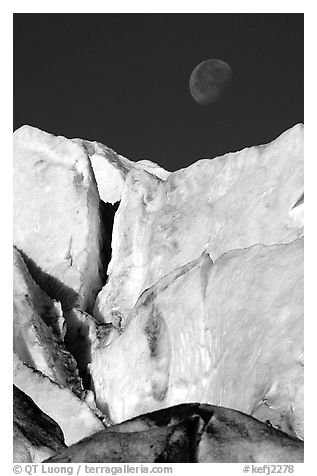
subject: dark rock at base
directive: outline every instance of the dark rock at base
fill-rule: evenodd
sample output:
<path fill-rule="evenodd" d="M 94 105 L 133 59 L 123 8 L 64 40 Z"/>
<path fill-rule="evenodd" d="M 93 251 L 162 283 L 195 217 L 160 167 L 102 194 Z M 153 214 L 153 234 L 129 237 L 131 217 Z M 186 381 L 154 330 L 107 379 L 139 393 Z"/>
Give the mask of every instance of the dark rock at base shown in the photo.
<path fill-rule="evenodd" d="M 175 425 L 152 428 L 147 431 L 123 433 L 117 432 L 112 432 L 111 429 L 102 431 L 84 439 L 68 448 L 63 450 L 58 454 L 44 461 L 51 463 L 72 463 L 77 462 L 86 463 L 159 463 L 172 462 L 176 463 L 185 462 L 195 462 L 196 438 L 200 421 L 199 417 L 195 416 Z"/>
<path fill-rule="evenodd" d="M 294 463 L 303 461 L 303 442 L 284 433 L 243 413 L 230 409 L 204 404 L 192 403 L 178 405 L 143 415 L 104 430 L 84 439 L 45 461 L 46 462 L 89 462 L 120 463 L 189 462 L 211 463 L 216 462 L 232 463 L 237 462 L 246 463 L 250 462 L 263 463 Z"/>
<path fill-rule="evenodd" d="M 250 416 L 240 412 L 230 409 L 208 405 L 198 405 L 202 411 L 209 409 L 210 413 L 210 418 L 203 432 L 197 451 L 197 461 L 203 463 L 219 463 L 223 462 L 234 463 L 294 463 L 303 462 L 304 452 L 304 446 L 302 441 L 283 432 L 274 428 L 269 424 L 263 423 Z"/>
<path fill-rule="evenodd" d="M 39 409 L 35 404 L 31 398 L 15 386 L 13 386 L 13 414 L 14 436 L 14 462 L 27 462 L 40 461 L 61 450 L 66 447 L 63 434 L 57 423 Z"/>

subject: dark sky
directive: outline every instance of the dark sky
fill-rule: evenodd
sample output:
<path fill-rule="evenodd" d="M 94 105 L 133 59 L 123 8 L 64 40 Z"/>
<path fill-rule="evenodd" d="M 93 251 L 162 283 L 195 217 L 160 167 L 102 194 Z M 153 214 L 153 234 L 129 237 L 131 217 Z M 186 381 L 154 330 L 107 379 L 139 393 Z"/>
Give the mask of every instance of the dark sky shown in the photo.
<path fill-rule="evenodd" d="M 14 14 L 14 130 L 24 124 L 29 124 L 54 134 L 100 141 L 132 160 L 150 159 L 171 171 L 181 168 L 201 158 L 210 158 L 257 144 L 269 142 L 291 126 L 304 120 L 303 113 L 303 28 L 304 14 L 285 14 Z M 207 58 L 219 58 L 230 64 L 233 72 L 231 89 L 223 100 L 214 106 L 206 107 L 198 105 L 191 97 L 188 84 L 192 68 Z"/>

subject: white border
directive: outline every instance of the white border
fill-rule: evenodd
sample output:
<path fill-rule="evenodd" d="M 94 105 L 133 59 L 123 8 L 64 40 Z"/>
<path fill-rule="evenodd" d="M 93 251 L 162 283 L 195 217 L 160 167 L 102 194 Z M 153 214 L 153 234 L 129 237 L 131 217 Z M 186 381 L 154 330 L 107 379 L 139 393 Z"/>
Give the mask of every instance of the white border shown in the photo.
<path fill-rule="evenodd" d="M 13 48 L 12 41 L 12 13 L 112 13 L 119 12 L 136 13 L 140 12 L 199 13 L 305 13 L 305 190 L 305 194 L 309 204 L 306 208 L 305 271 L 305 344 L 306 348 L 305 395 L 305 462 L 294 474 L 311 474 L 316 452 L 315 446 L 316 418 L 316 373 L 315 369 L 316 353 L 316 324 L 317 320 L 315 298 L 316 293 L 315 274 L 317 236 L 316 229 L 316 213 L 314 196 L 317 178 L 316 167 L 316 125 L 313 119 L 316 114 L 316 98 L 315 94 L 316 70 L 314 64 L 316 60 L 316 16 L 312 1 L 293 1 L 279 0 L 262 2 L 250 1 L 186 2 L 164 1 L 130 2 L 117 0 L 113 2 L 87 0 L 83 1 L 5 1 L 1 7 L 0 22 L 2 71 L 1 76 L 1 166 L 2 178 L 0 190 L 1 216 L 2 229 L 1 234 L 1 311 L 2 327 L 1 352 L 1 374 L 2 378 L 1 393 L 2 422 L 1 429 L 4 437 L 2 447 L 9 470 L 3 469 L 3 474 L 12 474 L 12 415 L 11 392 L 12 372 L 12 334 L 11 330 L 12 302 L 12 266 L 11 262 L 12 228 L 12 168 L 11 164 L 12 150 L 12 126 L 13 122 L 12 105 L 13 86 L 12 63 Z M 236 465 L 213 465 L 208 471 L 215 470 L 217 474 L 242 474 L 241 469 Z M 208 473 L 199 465 L 194 469 L 202 474 Z M 187 470 L 182 469 L 182 474 L 190 470 L 189 465 Z M 229 471 L 234 467 L 235 471 Z"/>
<path fill-rule="evenodd" d="M 293 0 L 268 0 L 264 2 L 240 0 L 218 0 L 217 2 L 196 0 L 189 2 L 172 0 L 168 1 L 164 0 L 160 1 L 156 0 L 138 1 L 128 0 L 102 1 L 91 0 L 81 1 L 63 1 L 59 0 L 53 1 L 31 1 L 15 0 L 10 3 L 13 12 L 28 13 L 35 13 L 39 12 L 48 13 L 82 13 L 103 12 L 107 13 L 124 12 L 130 13 L 147 12 L 151 13 L 166 12 L 210 13 L 275 13 L 283 12 L 296 13 L 303 12 L 305 1 L 300 2 Z"/>

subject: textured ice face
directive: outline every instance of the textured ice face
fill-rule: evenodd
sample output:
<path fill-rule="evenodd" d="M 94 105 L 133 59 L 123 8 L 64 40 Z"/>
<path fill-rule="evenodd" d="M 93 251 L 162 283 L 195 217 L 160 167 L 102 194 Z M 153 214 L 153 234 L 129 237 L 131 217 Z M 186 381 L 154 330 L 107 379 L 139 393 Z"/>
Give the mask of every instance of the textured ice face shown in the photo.
<path fill-rule="evenodd" d="M 184 402 L 200 401 L 236 409 L 249 414 L 257 413 L 258 417 L 264 421 L 268 419 L 285 431 L 302 436 L 303 426 L 303 404 L 302 400 L 303 370 L 302 362 L 303 342 L 303 239 L 287 244 L 271 246 L 256 245 L 243 250 L 236 250 L 226 253 L 213 264 L 208 255 L 204 254 L 200 259 L 169 274 L 142 294 L 130 316 L 130 322 L 121 336 L 107 347 L 98 349 L 93 354 L 91 369 L 98 404 L 102 408 L 108 407 L 113 421 L 118 422 L 148 411 Z"/>
<path fill-rule="evenodd" d="M 14 350 L 24 363 L 41 372 L 55 382 L 61 385 L 66 386 L 73 390 L 76 394 L 81 395 L 83 391 L 82 383 L 79 377 L 75 359 L 65 347 L 63 340 L 66 331 L 66 327 L 60 305 L 52 300 L 33 280 L 20 253 L 14 248 L 14 264 L 13 273 L 14 277 L 13 346 Z"/>
<path fill-rule="evenodd" d="M 53 297 L 61 301 L 64 308 L 79 306 L 88 309 L 92 308 L 96 292 L 102 287 L 101 274 L 101 228 L 99 212 L 99 197 L 93 171 L 85 149 L 78 144 L 63 137 L 56 137 L 31 127 L 23 126 L 14 133 L 14 245 L 23 252 L 28 265 L 37 276 L 42 287 Z"/>
<path fill-rule="evenodd" d="M 114 225 L 112 254 L 108 283 L 98 295 L 94 312 L 97 318 L 113 324 L 123 331 L 120 337 L 103 347 L 98 343 L 93 353 L 91 368 L 98 405 L 105 410 L 109 409 L 111 418 L 117 422 L 150 410 L 182 402 L 199 401 L 231 407 L 270 420 L 290 433 L 302 435 L 302 381 L 303 377 L 302 356 L 302 273 L 303 199 L 303 128 L 299 124 L 271 143 L 214 159 L 200 161 L 185 169 L 169 174 L 165 181 L 135 168 L 128 174 Z"/>
<path fill-rule="evenodd" d="M 205 249 L 214 261 L 224 253 L 233 249 L 244 248 L 260 243 L 267 245 L 290 242 L 303 235 L 303 205 L 295 206 L 303 192 L 303 127 L 298 125 L 283 134 L 270 144 L 251 148 L 211 160 L 201 160 L 186 168 L 169 174 L 165 181 L 143 171 L 134 169 L 128 174 L 123 191 L 120 205 L 115 218 L 112 243 L 112 259 L 108 268 L 109 280 L 97 298 L 94 313 L 98 319 L 124 325 L 128 315 L 142 292 L 172 270 L 198 258 Z"/>
<path fill-rule="evenodd" d="M 100 198 L 103 202 L 113 204 L 120 201 L 127 175 L 133 168 L 147 171 L 155 176 L 165 180 L 170 173 L 150 160 L 141 160 L 137 162 L 132 161 L 117 153 L 110 148 L 99 142 L 79 139 L 72 140 L 84 148 L 90 160 L 96 180 Z"/>
<path fill-rule="evenodd" d="M 31 276 L 19 252 L 14 249 L 14 316 L 13 331 L 14 363 L 14 382 L 16 386 L 32 398 L 41 410 L 55 420 L 62 429 L 68 445 L 103 428 L 103 424 L 85 402 L 85 393 L 78 372 L 77 364 L 74 358 L 66 348 L 63 341 L 63 328 L 65 324 L 60 307 L 40 289 Z M 19 429 L 15 429 L 19 441 L 16 458 L 24 457 L 18 454 L 28 448 L 30 461 L 39 461 L 54 453 L 45 454 L 39 449 L 35 450 L 27 441 L 21 437 Z M 44 456 L 40 460 L 39 455 Z"/>

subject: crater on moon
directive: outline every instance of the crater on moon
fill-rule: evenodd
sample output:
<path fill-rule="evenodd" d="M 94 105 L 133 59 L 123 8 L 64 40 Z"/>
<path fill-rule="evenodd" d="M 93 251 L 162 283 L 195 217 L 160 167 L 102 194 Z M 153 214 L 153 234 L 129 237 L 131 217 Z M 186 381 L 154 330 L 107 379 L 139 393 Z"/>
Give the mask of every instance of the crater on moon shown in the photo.
<path fill-rule="evenodd" d="M 189 84 L 191 94 L 194 100 L 199 104 L 207 106 L 216 103 L 224 94 L 228 89 L 231 83 L 232 71 L 230 66 L 225 62 L 219 59 L 207 59 L 196 66 L 191 74 Z"/>

